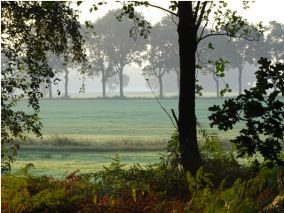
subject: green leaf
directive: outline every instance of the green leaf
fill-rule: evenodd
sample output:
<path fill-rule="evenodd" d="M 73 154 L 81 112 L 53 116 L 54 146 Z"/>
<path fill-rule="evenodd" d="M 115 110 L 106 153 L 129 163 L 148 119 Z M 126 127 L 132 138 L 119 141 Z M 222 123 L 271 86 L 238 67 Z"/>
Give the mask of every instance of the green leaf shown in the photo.
<path fill-rule="evenodd" d="M 208 44 L 208 48 L 213 50 L 214 48 L 212 43 L 211 42 Z"/>

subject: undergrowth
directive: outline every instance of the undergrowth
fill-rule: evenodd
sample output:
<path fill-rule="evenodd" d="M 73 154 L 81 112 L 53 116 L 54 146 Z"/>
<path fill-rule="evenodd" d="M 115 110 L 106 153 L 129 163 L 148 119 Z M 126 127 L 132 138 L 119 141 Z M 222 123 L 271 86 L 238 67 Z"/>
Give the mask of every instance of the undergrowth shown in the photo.
<path fill-rule="evenodd" d="M 280 166 L 272 168 L 265 167 L 265 165 L 253 163 L 247 166 L 241 165 L 237 162 L 232 154 L 223 150 L 215 136 L 204 132 L 205 144 L 201 150 L 204 160 L 203 165 L 198 171 L 194 178 L 189 173 L 184 174 L 180 166 L 180 160 L 178 152 L 177 133 L 173 134 L 168 146 L 168 152 L 161 159 L 160 164 L 143 166 L 136 164 L 126 168 L 121 162 L 119 156 L 115 157 L 110 165 L 102 170 L 94 173 L 80 174 L 76 171 L 69 174 L 62 180 L 46 176 L 36 176 L 32 175 L 33 164 L 29 164 L 16 174 L 2 174 L 2 212 L 9 212 L 127 212 L 229 212 L 284 212 L 284 168 Z"/>

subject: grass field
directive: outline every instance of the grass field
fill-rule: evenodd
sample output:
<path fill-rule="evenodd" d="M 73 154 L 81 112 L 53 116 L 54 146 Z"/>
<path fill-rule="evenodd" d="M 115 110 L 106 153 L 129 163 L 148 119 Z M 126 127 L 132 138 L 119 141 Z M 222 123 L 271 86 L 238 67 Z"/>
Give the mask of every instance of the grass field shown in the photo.
<path fill-rule="evenodd" d="M 116 152 L 121 156 L 123 162 L 127 164 L 140 163 L 145 164 L 159 161 L 159 153 L 163 153 L 168 139 L 174 130 L 170 120 L 154 99 L 118 100 L 77 99 L 63 100 L 56 100 L 42 100 L 40 116 L 44 125 L 43 129 L 44 139 L 41 140 L 33 138 L 27 142 L 30 146 L 23 146 L 13 165 L 14 171 L 31 162 L 35 164 L 36 168 L 34 172 L 38 174 L 51 174 L 58 177 L 62 176 L 66 170 L 71 171 L 79 169 L 83 172 L 101 168 L 103 164 L 108 164 Z M 208 111 L 208 107 L 214 104 L 221 104 L 225 99 L 209 98 L 197 99 L 197 117 L 199 122 L 205 127 L 209 127 L 209 123 L 207 118 L 210 114 Z M 174 99 L 165 99 L 160 102 L 169 112 L 172 107 L 177 113 L 178 100 Z M 232 137 L 237 134 L 236 130 L 219 133 L 220 138 L 224 140 Z M 22 102 L 19 107 L 24 108 L 26 103 Z M 214 129 L 212 131 L 218 131 Z"/>
<path fill-rule="evenodd" d="M 40 116 L 44 126 L 43 131 L 44 135 L 63 135 L 78 138 L 86 138 L 93 139 L 98 138 L 102 141 L 104 137 L 108 140 L 118 139 L 131 137 L 151 139 L 170 136 L 174 129 L 168 117 L 154 99 L 128 100 L 115 100 L 71 99 L 69 100 L 42 100 Z M 209 98 L 197 99 L 197 117 L 199 122 L 205 127 L 209 127 L 209 122 L 207 118 L 210 114 L 208 111 L 208 107 L 214 104 L 221 104 L 225 99 Z M 160 102 L 169 111 L 172 107 L 177 113 L 178 99 L 165 99 Z M 234 132 L 228 132 L 224 135 L 234 135 Z M 24 107 L 24 103 L 21 103 L 21 107 Z"/>

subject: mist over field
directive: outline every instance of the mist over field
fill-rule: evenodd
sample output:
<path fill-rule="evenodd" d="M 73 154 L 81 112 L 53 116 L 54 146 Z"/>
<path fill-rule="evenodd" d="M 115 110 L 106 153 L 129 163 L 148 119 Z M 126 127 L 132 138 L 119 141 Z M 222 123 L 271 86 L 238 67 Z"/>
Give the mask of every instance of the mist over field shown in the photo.
<path fill-rule="evenodd" d="M 178 213 L 193 212 L 284 212 L 284 43 L 283 2 L 263 1 L 152 1 L 1 1 L 1 212 L 75 212 L 118 212 L 129 213 L 174 212 Z"/>
<path fill-rule="evenodd" d="M 27 141 L 21 143 L 22 148 L 19 153 L 14 168 L 19 168 L 30 160 L 36 162 L 36 170 L 60 174 L 69 169 L 76 169 L 75 165 L 85 164 L 87 160 L 95 165 L 97 161 L 96 153 L 112 152 L 104 163 L 110 162 L 114 153 L 120 153 L 123 157 L 127 151 L 133 152 L 150 151 L 151 158 L 145 158 L 144 164 L 154 161 L 158 162 L 160 153 L 165 153 L 168 141 L 176 129 L 172 123 L 171 108 L 178 114 L 179 82 L 179 68 L 177 35 L 176 26 L 170 18 L 165 17 L 155 24 L 149 36 L 145 39 L 138 38 L 135 42 L 130 36 L 127 29 L 131 29 L 131 22 L 126 20 L 119 22 L 112 18 L 118 11 L 114 10 L 107 13 L 95 22 L 81 24 L 81 30 L 85 43 L 87 62 L 83 65 L 74 63 L 68 55 L 64 58 L 49 55 L 48 63 L 55 73 L 56 82 L 46 84 L 42 83 L 40 87 L 44 99 L 40 100 L 40 108 L 39 117 L 42 123 L 42 139 L 29 135 Z M 254 86 L 256 82 L 255 72 L 258 68 L 257 62 L 260 56 L 271 56 L 275 61 L 282 58 L 277 54 L 282 48 L 277 44 L 267 50 L 270 40 L 276 36 L 282 25 L 276 22 L 270 22 L 269 34 L 262 39 L 253 41 L 213 37 L 199 45 L 196 62 L 197 66 L 196 78 L 201 90 L 196 95 L 196 110 L 197 120 L 204 129 L 217 134 L 224 147 L 231 147 L 229 140 L 237 136 L 239 131 L 244 125 L 240 122 L 233 130 L 220 133 L 217 128 L 210 129 L 208 117 L 210 113 L 207 109 L 215 104 L 222 105 L 228 97 L 235 97 Z M 68 163 L 64 156 L 78 156 L 78 164 Z M 79 158 L 76 150 L 86 152 L 90 151 L 87 158 Z M 47 161 L 58 165 L 49 170 L 43 168 Z M 26 110 L 27 101 L 21 101 L 17 107 L 22 110 Z M 59 157 L 61 151 L 67 152 L 63 157 Z M 126 163 L 132 163 L 133 161 L 125 157 Z M 105 26 L 113 26 L 111 30 Z M 80 167 L 81 171 L 85 171 L 84 167 Z M 205 34 L 211 33 L 205 29 Z M 64 166 L 59 166 L 61 160 Z M 25 154 L 30 157 L 24 159 Z M 219 97 L 223 94 L 226 98 Z M 200 143 L 202 139 L 199 133 Z M 165 108 L 166 112 L 161 107 Z"/>

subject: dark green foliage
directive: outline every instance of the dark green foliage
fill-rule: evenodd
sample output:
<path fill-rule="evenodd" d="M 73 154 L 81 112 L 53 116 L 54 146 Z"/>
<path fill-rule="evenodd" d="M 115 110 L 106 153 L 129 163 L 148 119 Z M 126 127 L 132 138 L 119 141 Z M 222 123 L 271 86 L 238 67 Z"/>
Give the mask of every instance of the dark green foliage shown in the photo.
<path fill-rule="evenodd" d="M 259 69 L 256 73 L 257 85 L 249 90 L 245 90 L 245 93 L 234 99 L 229 99 L 225 101 L 222 107 L 215 105 L 208 109 L 214 113 L 208 118 L 212 121 L 211 126 L 217 125 L 220 130 L 225 130 L 232 129 L 235 124 L 241 121 L 246 122 L 246 127 L 240 130 L 240 135 L 231 141 L 235 143 L 239 153 L 239 156 L 252 156 L 258 152 L 263 156 L 264 160 L 279 164 L 284 162 L 282 161 L 280 155 L 284 140 L 284 127 L 283 123 L 284 119 L 284 103 L 277 97 L 280 93 L 284 94 L 284 64 L 277 64 L 273 65 L 266 59 L 262 58 L 257 62 L 261 65 Z M 273 90 L 272 92 L 268 93 L 268 90 Z"/>
<path fill-rule="evenodd" d="M 42 176 L 42 177 L 33 176 L 31 170 L 33 165 L 28 165 L 21 171 L 14 175 L 6 174 L 2 176 L 2 212 L 9 212 L 131 212 L 171 212 L 175 211 L 181 212 L 281 212 L 284 207 L 284 185 L 283 178 L 284 170 L 281 166 L 271 169 L 263 168 L 258 172 L 253 172 L 250 167 L 241 167 L 236 161 L 225 158 L 213 159 L 206 162 L 206 166 L 200 168 L 194 177 L 188 174 L 185 176 L 182 171 L 174 170 L 163 163 L 145 167 L 134 165 L 127 169 L 117 156 L 110 165 L 99 172 L 79 175 L 76 171 L 71 173 L 61 180 L 57 180 L 51 177 Z"/>
<path fill-rule="evenodd" d="M 77 16 L 67 3 L 63 2 L 41 2 L 37 1 L 29 2 L 10 2 L 6 1 L 1 3 L 1 57 L 2 61 L 1 68 L 1 119 L 2 123 L 1 128 L 1 143 L 2 151 L 1 155 L 2 169 L 6 170 L 10 168 L 10 162 L 14 160 L 14 156 L 19 146 L 14 140 L 16 138 L 24 139 L 26 133 L 31 132 L 41 137 L 41 123 L 38 117 L 39 109 L 39 99 L 43 96 L 40 90 L 40 83 L 49 83 L 50 81 L 57 82 L 58 78 L 54 78 L 55 73 L 48 65 L 47 52 L 58 55 L 64 52 L 70 52 L 73 61 L 79 62 L 84 61 L 84 57 L 82 45 L 82 38 L 78 29 L 79 25 L 77 21 Z M 15 110 L 16 102 L 25 97 L 28 101 L 28 106 L 32 108 L 31 114 Z"/>

